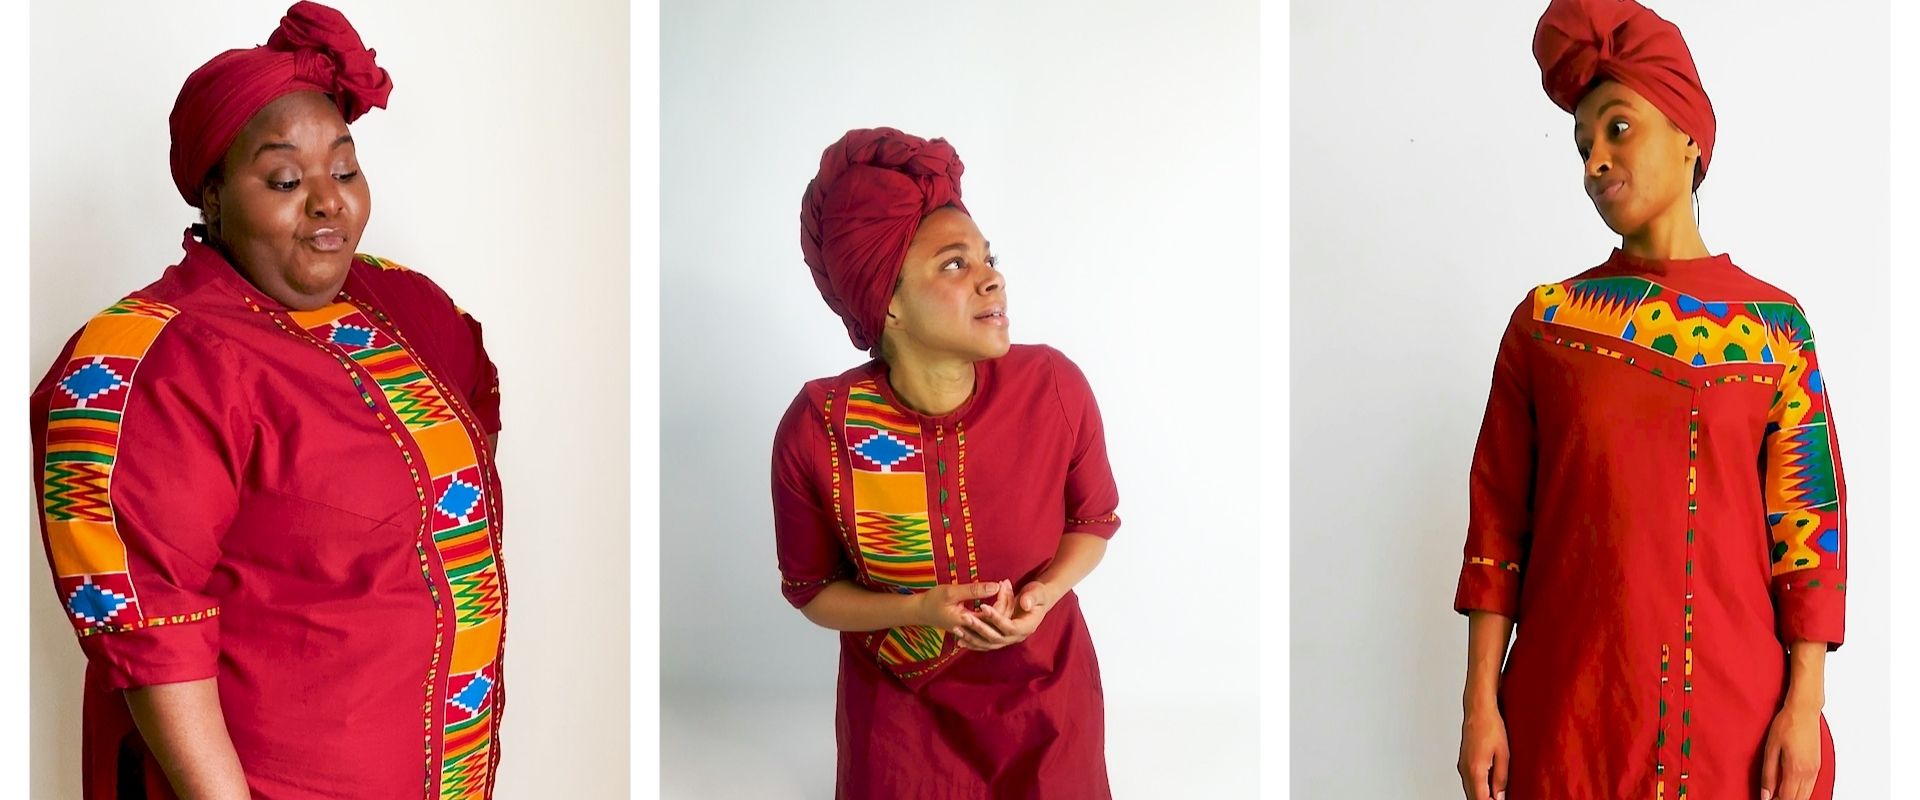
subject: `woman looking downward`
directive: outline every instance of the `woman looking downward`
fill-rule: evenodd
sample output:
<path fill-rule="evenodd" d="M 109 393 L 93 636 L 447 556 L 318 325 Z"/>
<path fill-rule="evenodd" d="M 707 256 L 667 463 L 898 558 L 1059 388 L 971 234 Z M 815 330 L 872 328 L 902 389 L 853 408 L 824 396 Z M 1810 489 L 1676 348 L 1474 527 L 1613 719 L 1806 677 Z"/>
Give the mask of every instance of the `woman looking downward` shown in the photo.
<path fill-rule="evenodd" d="M 330 7 L 297 2 L 263 46 L 224 52 L 189 75 L 170 115 L 172 177 L 183 201 L 200 212 L 178 264 L 94 317 L 67 344 L 31 398 L 44 539 L 58 592 L 86 655 L 82 760 L 86 798 L 482 798 L 490 796 L 497 762 L 506 590 L 500 559 L 501 491 L 492 456 L 499 427 L 499 386 L 477 324 L 422 274 L 356 251 L 371 214 L 371 191 L 349 123 L 387 101 L 392 83 L 346 19 Z"/>

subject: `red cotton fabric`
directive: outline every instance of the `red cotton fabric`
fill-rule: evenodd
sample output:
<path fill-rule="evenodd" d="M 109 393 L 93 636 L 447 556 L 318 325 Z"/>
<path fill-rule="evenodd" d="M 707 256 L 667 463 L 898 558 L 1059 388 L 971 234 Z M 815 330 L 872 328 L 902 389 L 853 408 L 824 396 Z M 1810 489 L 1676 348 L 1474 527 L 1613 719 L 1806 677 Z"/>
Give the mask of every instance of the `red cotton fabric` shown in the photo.
<path fill-rule="evenodd" d="M 1678 27 L 1633 0 L 1552 0 L 1538 23 L 1532 47 L 1545 91 L 1555 104 L 1570 114 L 1598 80 L 1611 79 L 1630 87 L 1651 103 L 1700 146 L 1700 153 L 1693 185 L 1696 190 L 1706 176 L 1716 137 L 1716 119 L 1693 59 Z"/>
<path fill-rule="evenodd" d="M 392 86 L 389 74 L 375 63 L 375 52 L 363 46 L 359 34 L 339 11 L 320 4 L 304 0 L 291 6 L 264 46 L 224 51 L 193 72 L 183 84 L 168 121 L 171 136 L 170 167 L 176 187 L 187 204 L 199 208 L 201 187 L 209 171 L 221 162 L 238 133 L 257 112 L 281 96 L 300 91 L 320 91 L 333 99 L 346 122 L 352 123 L 373 107 L 385 108 Z"/>
<path fill-rule="evenodd" d="M 1744 800 L 1760 796 L 1761 748 L 1788 686 L 1786 644 L 1802 640 L 1838 648 L 1844 637 L 1846 573 L 1845 490 L 1830 408 L 1810 326 L 1793 297 L 1747 274 L 1726 257 L 1647 261 L 1616 251 L 1606 263 L 1569 280 L 1541 286 L 1515 310 L 1501 341 L 1471 474 L 1471 514 L 1454 609 L 1504 614 L 1518 623 L 1498 695 L 1511 747 L 1510 800 L 1612 800 L 1630 797 Z M 1833 743 L 1822 719 L 1822 766 L 1815 798 L 1831 798 L 1835 769 Z"/>
<path fill-rule="evenodd" d="M 884 362 L 876 360 L 835 377 L 807 382 L 780 422 L 773 446 L 772 493 L 779 568 L 785 598 L 798 609 L 833 581 L 852 581 L 869 590 L 908 594 L 941 584 L 1010 580 L 1016 591 L 1037 576 L 1055 555 L 1065 532 L 1111 537 L 1119 526 L 1118 500 L 1095 399 L 1081 371 L 1055 349 L 1017 344 L 1001 358 L 977 363 L 975 395 L 953 413 L 935 418 L 911 411 L 893 396 Z M 1068 592 L 1025 642 L 990 652 L 961 651 L 948 633 L 931 627 L 842 634 L 836 708 L 838 799 L 1110 798 L 1104 758 L 1104 710 L 1096 655 L 1075 594 Z"/>
<path fill-rule="evenodd" d="M 855 347 L 869 351 L 879 343 L 889 305 L 909 246 L 922 219 L 941 207 L 952 206 L 964 212 L 959 181 L 965 168 L 952 147 L 943 139 L 928 140 L 885 127 L 851 130 L 823 152 L 818 172 L 803 195 L 801 217 L 803 257 L 824 300 L 841 318 Z"/>
<path fill-rule="evenodd" d="M 122 689 L 215 678 L 226 724 L 254 798 L 484 798 L 491 793 L 502 697 L 497 630 L 472 633 L 467 619 L 504 620 L 505 588 L 492 559 L 500 544 L 500 486 L 486 440 L 500 428 L 497 375 L 475 324 L 423 275 L 365 255 L 354 261 L 340 301 L 317 311 L 291 311 L 263 295 L 213 249 L 189 239 L 186 256 L 156 281 L 97 315 L 68 342 L 30 399 L 43 537 L 61 600 L 87 658 L 81 744 L 85 799 L 175 797 L 128 713 Z M 434 474 L 438 453 L 453 448 L 478 463 L 447 480 Z M 484 591 L 471 591 L 466 574 L 490 574 Z"/>

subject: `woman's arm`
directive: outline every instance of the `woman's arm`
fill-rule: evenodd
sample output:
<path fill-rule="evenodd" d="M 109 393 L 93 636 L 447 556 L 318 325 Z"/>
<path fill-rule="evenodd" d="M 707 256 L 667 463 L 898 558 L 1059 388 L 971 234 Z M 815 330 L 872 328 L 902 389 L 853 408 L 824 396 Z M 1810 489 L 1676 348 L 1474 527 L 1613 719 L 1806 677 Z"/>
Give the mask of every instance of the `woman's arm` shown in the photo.
<path fill-rule="evenodd" d="M 1463 710 L 1469 717 L 1486 712 L 1498 713 L 1498 692 L 1502 668 L 1515 622 L 1507 616 L 1485 611 L 1470 611 L 1469 616 L 1468 662 L 1463 700 Z"/>
<path fill-rule="evenodd" d="M 1056 599 L 1072 589 L 1091 572 L 1102 561 L 1109 540 L 1098 535 L 1071 532 L 1064 534 L 1054 559 L 1036 578 L 1035 582 L 1045 584 L 1051 591 L 1051 599 Z M 1023 588 L 1022 597 L 1027 594 Z"/>
<path fill-rule="evenodd" d="M 1792 644 L 1789 649 L 1790 665 L 1789 690 L 1783 707 L 1817 715 L 1824 708 L 1824 666 L 1828 650 L 1828 642 L 1799 641 Z"/>
<path fill-rule="evenodd" d="M 1799 639 L 1789 647 L 1789 684 L 1786 697 L 1770 728 L 1762 759 L 1762 796 L 1788 800 L 1805 800 L 1811 796 L 1822 767 L 1823 749 L 1820 718 L 1824 702 L 1824 666 L 1829 643 Z"/>
<path fill-rule="evenodd" d="M 160 764 L 175 792 L 184 800 L 248 800 L 250 795 L 244 774 L 224 722 L 214 678 L 157 685 L 124 691 L 139 733 Z"/>
<path fill-rule="evenodd" d="M 1503 800 L 1507 786 L 1510 749 L 1498 701 L 1500 677 L 1514 622 L 1510 617 L 1482 610 L 1470 610 L 1467 677 L 1463 698 L 1463 717 L 1460 752 L 1457 767 L 1462 781 L 1463 795 L 1469 800 Z"/>
<path fill-rule="evenodd" d="M 983 606 L 978 613 L 959 619 L 963 626 L 958 633 L 961 646 L 976 650 L 993 650 L 1019 643 L 1036 631 L 1048 610 L 1092 571 L 1103 558 L 1108 539 L 1094 534 L 1070 532 L 1064 534 L 1055 557 L 1034 580 L 1019 588 L 1018 594 L 1011 604 Z"/>
<path fill-rule="evenodd" d="M 941 584 L 926 591 L 910 595 L 867 590 L 850 581 L 839 580 L 828 584 L 800 610 L 808 620 L 825 628 L 843 631 L 872 631 L 911 626 L 931 626 L 950 630 L 963 624 L 967 602 L 995 597 L 1002 588 L 999 583 Z"/>

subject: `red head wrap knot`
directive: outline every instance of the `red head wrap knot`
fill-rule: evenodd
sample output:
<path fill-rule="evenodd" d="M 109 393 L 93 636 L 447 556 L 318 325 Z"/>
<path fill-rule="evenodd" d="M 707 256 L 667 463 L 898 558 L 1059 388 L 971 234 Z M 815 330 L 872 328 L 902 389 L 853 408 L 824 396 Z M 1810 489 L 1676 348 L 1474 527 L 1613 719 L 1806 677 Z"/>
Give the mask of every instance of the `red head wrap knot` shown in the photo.
<path fill-rule="evenodd" d="M 922 219 L 941 207 L 952 206 L 964 212 L 959 182 L 964 168 L 953 147 L 943 139 L 927 140 L 890 128 L 852 130 L 823 152 L 819 169 L 803 196 L 801 215 L 801 247 L 815 283 L 830 308 L 842 318 L 854 346 L 865 350 L 877 346 L 908 247 Z"/>
<path fill-rule="evenodd" d="M 303 0 L 294 4 L 263 46 L 225 51 L 194 71 L 184 83 L 168 121 L 172 140 L 170 164 L 176 187 L 188 204 L 198 207 L 200 186 L 210 169 L 221 161 L 237 134 L 256 113 L 280 96 L 299 91 L 318 91 L 330 96 L 346 122 L 353 122 L 373 107 L 385 108 L 392 86 L 388 73 L 375 62 L 375 51 L 365 48 L 357 32 L 340 12 L 327 6 Z"/>

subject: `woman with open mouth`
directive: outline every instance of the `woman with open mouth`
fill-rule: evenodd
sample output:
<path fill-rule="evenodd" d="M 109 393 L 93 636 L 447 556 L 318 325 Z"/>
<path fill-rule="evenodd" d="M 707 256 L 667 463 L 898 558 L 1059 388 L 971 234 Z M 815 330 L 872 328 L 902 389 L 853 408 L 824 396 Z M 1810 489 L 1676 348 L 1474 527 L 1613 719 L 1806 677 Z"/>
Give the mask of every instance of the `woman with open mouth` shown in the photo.
<path fill-rule="evenodd" d="M 497 748 L 506 588 L 499 556 L 501 495 L 493 457 L 499 425 L 499 383 L 476 324 L 424 275 L 356 251 L 371 213 L 371 195 L 348 124 L 387 101 L 392 82 L 346 19 L 332 8 L 300 1 L 262 46 L 226 51 L 187 76 L 170 117 L 172 177 L 183 201 L 200 212 L 177 265 L 93 318 L 67 344 L 31 398 L 44 542 L 61 600 L 87 657 L 82 732 L 85 798 L 483 798 L 491 796 Z"/>
<path fill-rule="evenodd" d="M 1843 641 L 1846 574 L 1845 490 L 1830 408 L 1811 329 L 1796 299 L 1707 249 L 1688 200 L 1708 174 L 1716 134 L 1713 110 L 1678 28 L 1632 0 L 1552 0 L 1532 42 L 1548 96 L 1573 117 L 1585 191 L 1621 244 L 1601 265 L 1532 291 L 1516 308 L 1501 341 L 1471 473 L 1471 519 L 1453 608 L 1469 616 L 1469 653 L 1459 771 L 1467 798 L 1830 798 L 1835 774 L 1832 740 L 1823 717 L 1825 655 Z"/>
<path fill-rule="evenodd" d="M 1075 364 L 1050 347 L 1010 344 L 1006 285 L 997 258 L 960 198 L 961 162 L 950 144 L 883 128 L 852 131 L 826 150 L 802 202 L 802 250 L 818 288 L 869 361 L 837 376 L 810 381 L 800 391 L 777 428 L 771 465 L 775 532 L 785 598 L 815 624 L 842 632 L 836 721 L 838 798 L 1102 798 L 1110 796 L 1105 766 L 1103 704 L 1095 654 L 1073 588 L 1096 566 L 1120 523 L 1099 413 L 1088 383 Z"/>

